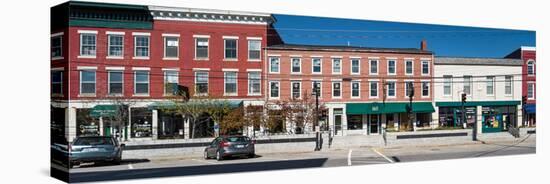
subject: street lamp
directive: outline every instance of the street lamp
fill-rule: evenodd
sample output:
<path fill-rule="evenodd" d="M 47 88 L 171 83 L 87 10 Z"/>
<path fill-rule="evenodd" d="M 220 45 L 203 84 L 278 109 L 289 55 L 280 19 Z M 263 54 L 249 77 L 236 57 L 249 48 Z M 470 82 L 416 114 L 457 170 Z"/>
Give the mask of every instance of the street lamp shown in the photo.
<path fill-rule="evenodd" d="M 315 95 L 315 130 L 317 139 L 316 140 L 316 146 L 315 151 L 320 151 L 321 149 L 321 138 L 319 128 L 320 130 L 319 123 L 319 89 L 318 82 L 316 81 L 314 81 L 314 85 L 313 94 L 311 95 Z"/>

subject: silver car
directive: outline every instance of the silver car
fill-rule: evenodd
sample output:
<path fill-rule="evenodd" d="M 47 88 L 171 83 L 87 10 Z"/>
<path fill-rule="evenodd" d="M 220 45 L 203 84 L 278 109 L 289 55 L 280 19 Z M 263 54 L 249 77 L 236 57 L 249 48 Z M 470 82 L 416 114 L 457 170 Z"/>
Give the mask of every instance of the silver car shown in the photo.
<path fill-rule="evenodd" d="M 216 138 L 205 148 L 204 153 L 204 159 L 215 158 L 219 161 L 227 157 L 240 156 L 246 156 L 249 158 L 255 157 L 255 141 L 250 138 L 246 136 L 221 136 Z"/>
<path fill-rule="evenodd" d="M 69 166 L 71 169 L 74 165 L 78 165 L 83 162 L 110 162 L 118 165 L 121 161 L 122 151 L 125 144 L 120 144 L 115 138 L 108 136 L 87 136 L 83 137 L 77 137 L 69 146 Z"/>

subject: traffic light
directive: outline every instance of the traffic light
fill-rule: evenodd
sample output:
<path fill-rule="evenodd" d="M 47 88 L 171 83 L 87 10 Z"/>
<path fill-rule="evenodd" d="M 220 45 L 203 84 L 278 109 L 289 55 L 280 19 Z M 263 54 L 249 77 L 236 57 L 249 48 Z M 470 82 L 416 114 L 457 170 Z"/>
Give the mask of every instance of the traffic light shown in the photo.
<path fill-rule="evenodd" d="M 527 96 L 522 96 L 522 102 L 521 100 L 522 105 L 525 105 L 527 102 Z"/>
<path fill-rule="evenodd" d="M 462 97 L 461 95 L 462 99 L 462 103 L 466 103 L 467 96 L 466 93 L 462 93 Z"/>

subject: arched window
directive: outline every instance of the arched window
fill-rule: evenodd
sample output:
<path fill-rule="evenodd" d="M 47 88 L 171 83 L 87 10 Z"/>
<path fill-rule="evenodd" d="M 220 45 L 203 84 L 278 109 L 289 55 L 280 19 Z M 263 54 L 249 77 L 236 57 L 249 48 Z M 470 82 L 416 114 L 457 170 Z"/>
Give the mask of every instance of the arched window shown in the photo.
<path fill-rule="evenodd" d="M 527 74 L 530 75 L 534 75 L 535 71 L 535 62 L 533 60 L 529 60 L 527 63 Z"/>

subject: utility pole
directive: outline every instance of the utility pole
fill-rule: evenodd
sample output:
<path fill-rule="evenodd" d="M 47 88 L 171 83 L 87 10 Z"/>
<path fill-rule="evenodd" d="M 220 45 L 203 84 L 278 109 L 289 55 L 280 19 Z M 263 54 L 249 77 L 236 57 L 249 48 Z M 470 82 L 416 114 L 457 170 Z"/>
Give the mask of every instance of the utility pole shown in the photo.
<path fill-rule="evenodd" d="M 317 136 L 316 142 L 316 146 L 315 151 L 320 151 L 321 149 L 321 135 L 319 129 L 320 129 L 319 124 L 319 90 L 317 81 L 315 81 L 314 84 L 315 105 L 315 126 L 314 126 L 316 133 L 316 138 Z"/>
<path fill-rule="evenodd" d="M 414 87 L 413 82 L 407 83 L 408 89 L 409 104 L 406 109 L 408 113 L 409 117 L 410 125 L 412 126 L 413 132 L 415 129 L 415 125 L 413 119 L 413 113 L 412 115 L 413 108 L 412 103 L 414 95 Z"/>

